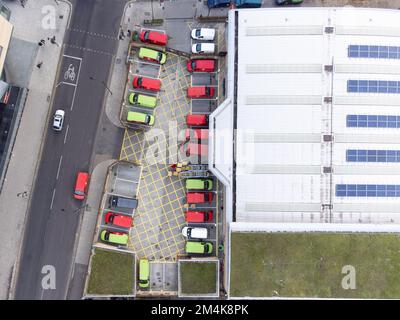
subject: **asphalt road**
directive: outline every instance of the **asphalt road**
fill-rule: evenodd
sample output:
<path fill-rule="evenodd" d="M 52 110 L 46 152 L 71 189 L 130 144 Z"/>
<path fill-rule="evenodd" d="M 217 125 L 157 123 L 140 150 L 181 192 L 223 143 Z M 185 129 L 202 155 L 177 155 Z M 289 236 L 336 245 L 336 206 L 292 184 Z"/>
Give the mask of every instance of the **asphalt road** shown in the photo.
<path fill-rule="evenodd" d="M 75 0 L 69 29 L 64 40 L 65 47 L 52 110 L 44 142 L 44 146 L 31 201 L 21 254 L 15 294 L 15 299 L 66 299 L 68 289 L 77 231 L 83 210 L 84 203 L 74 200 L 72 195 L 77 171 L 90 171 L 91 163 L 100 117 L 104 111 L 103 102 L 106 91 L 106 86 L 117 45 L 119 28 L 126 0 Z M 42 286 L 43 273 L 42 268 L 47 265 L 54 266 L 56 273 L 56 288 L 44 290 Z M 56 109 L 64 109 L 66 114 L 62 133 L 51 130 L 52 117 Z"/>

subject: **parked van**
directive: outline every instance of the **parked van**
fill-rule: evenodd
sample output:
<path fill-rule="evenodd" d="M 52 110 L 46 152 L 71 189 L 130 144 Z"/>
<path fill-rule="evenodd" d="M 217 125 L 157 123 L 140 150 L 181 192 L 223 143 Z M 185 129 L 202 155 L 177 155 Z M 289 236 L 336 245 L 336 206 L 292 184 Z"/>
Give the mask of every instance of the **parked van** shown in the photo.
<path fill-rule="evenodd" d="M 132 226 L 133 218 L 129 216 L 121 214 L 117 214 L 112 212 L 107 212 L 105 216 L 105 224 L 114 226 L 126 228 L 130 228 Z"/>
<path fill-rule="evenodd" d="M 208 231 L 207 228 L 193 227 L 184 227 L 182 230 L 182 235 L 187 238 L 190 239 L 207 239 L 208 235 Z"/>
<path fill-rule="evenodd" d="M 150 49 L 142 47 L 139 51 L 139 58 L 142 59 L 160 64 L 162 65 L 163 64 L 166 62 L 166 58 L 167 58 L 165 53 Z"/>
<path fill-rule="evenodd" d="M 127 122 L 133 123 L 144 124 L 149 126 L 153 126 L 155 121 L 155 119 L 153 115 L 145 114 L 147 113 L 135 112 L 129 111 L 127 115 Z"/>
<path fill-rule="evenodd" d="M 189 143 L 182 145 L 181 150 L 187 157 L 189 157 L 193 155 L 205 156 L 208 155 L 208 145 L 206 144 Z"/>
<path fill-rule="evenodd" d="M 143 30 L 140 34 L 140 40 L 145 43 L 149 43 L 157 45 L 164 46 L 166 45 L 168 40 L 168 36 L 164 33 L 147 30 Z"/>
<path fill-rule="evenodd" d="M 186 196 L 187 200 L 187 203 L 190 204 L 207 203 L 205 202 L 212 203 L 213 201 L 213 193 L 211 192 L 202 192 L 204 193 L 198 192 L 188 192 Z"/>
<path fill-rule="evenodd" d="M 89 180 L 89 173 L 83 172 L 78 172 L 78 173 L 75 186 L 74 194 L 74 198 L 78 200 L 84 200 L 87 192 Z"/>
<path fill-rule="evenodd" d="M 213 212 L 214 211 L 210 210 L 206 212 L 200 211 L 186 211 L 185 215 L 187 224 L 188 223 L 200 223 L 211 222 L 213 218 Z"/>
<path fill-rule="evenodd" d="M 145 288 L 149 287 L 149 282 L 150 268 L 148 259 L 142 258 L 144 259 L 140 259 L 139 264 L 139 287 L 141 288 Z"/>
<path fill-rule="evenodd" d="M 126 198 L 118 196 L 112 195 L 109 199 L 109 207 L 112 208 L 121 208 L 136 209 L 138 205 L 138 200 L 136 199 Z"/>
<path fill-rule="evenodd" d="M 193 60 L 188 60 L 187 65 L 187 70 L 190 72 L 213 72 L 215 71 L 215 67 L 216 65 L 215 60 L 207 59 L 191 59 Z"/>
<path fill-rule="evenodd" d="M 215 93 L 215 89 L 214 87 L 206 86 L 197 86 L 193 87 L 188 87 L 187 90 L 187 97 L 190 98 L 200 98 L 209 99 L 214 97 Z"/>
<path fill-rule="evenodd" d="M 128 242 L 129 237 L 127 233 L 116 232 L 107 230 L 103 230 L 100 234 L 100 237 L 102 241 L 107 242 L 114 244 L 122 245 L 126 245 Z"/>
<path fill-rule="evenodd" d="M 211 179 L 205 179 L 198 178 L 194 179 L 186 179 L 186 189 L 189 190 L 206 190 L 211 191 L 213 188 L 213 180 Z"/>
<path fill-rule="evenodd" d="M 212 243 L 208 242 L 203 242 L 187 241 L 186 243 L 185 250 L 187 254 L 211 254 L 213 250 L 213 247 Z"/>
<path fill-rule="evenodd" d="M 209 28 L 196 28 L 198 29 L 193 29 L 191 32 L 191 38 L 195 40 L 199 40 L 210 41 L 214 40 L 215 36 L 215 29 Z"/>
<path fill-rule="evenodd" d="M 149 78 L 145 77 L 138 76 L 134 77 L 132 84 L 134 88 L 149 90 L 154 91 L 159 91 L 161 87 L 161 81 L 158 79 Z"/>
<path fill-rule="evenodd" d="M 188 114 L 186 117 L 186 122 L 187 126 L 192 127 L 194 126 L 199 127 L 203 127 L 208 126 L 208 115 L 202 114 Z"/>
<path fill-rule="evenodd" d="M 213 54 L 215 50 L 215 44 L 213 43 L 197 43 L 192 45 L 192 53 L 197 54 Z"/>
<path fill-rule="evenodd" d="M 154 109 L 156 106 L 157 102 L 157 98 L 152 96 L 149 96 L 141 94 L 135 93 L 131 93 L 129 96 L 129 100 L 130 104 L 135 105 L 137 105 L 141 107 L 145 107 Z"/>
<path fill-rule="evenodd" d="M 207 129 L 186 129 L 185 134 L 186 141 L 188 141 L 192 138 L 196 140 L 205 140 L 209 138 L 209 130 Z"/>

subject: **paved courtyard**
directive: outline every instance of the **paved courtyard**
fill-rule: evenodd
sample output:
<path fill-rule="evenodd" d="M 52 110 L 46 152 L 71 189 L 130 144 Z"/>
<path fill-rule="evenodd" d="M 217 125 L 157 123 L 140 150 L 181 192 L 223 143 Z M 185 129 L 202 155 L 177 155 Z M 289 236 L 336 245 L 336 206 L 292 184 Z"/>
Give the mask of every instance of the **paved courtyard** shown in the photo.
<path fill-rule="evenodd" d="M 185 116 L 191 110 L 186 95 L 186 88 L 189 84 L 189 77 L 186 71 L 186 59 L 169 53 L 167 63 L 161 67 L 160 76 L 162 83 L 162 90 L 159 94 L 159 101 L 154 113 L 156 120 L 153 131 L 146 133 L 139 131 L 127 130 L 125 134 L 120 159 L 131 161 L 142 166 L 142 174 L 138 191 L 139 205 L 136 211 L 134 226 L 131 230 L 131 238 L 130 248 L 134 250 L 139 257 L 146 257 L 151 260 L 175 260 L 178 254 L 183 253 L 185 241 L 180 232 L 185 223 L 183 205 L 185 201 L 185 193 L 183 181 L 176 177 L 168 177 L 168 160 L 175 163 L 177 155 L 176 139 L 180 130 L 185 130 Z M 167 150 L 169 145 L 169 133 L 172 139 L 171 150 Z M 162 133 L 157 138 L 153 135 L 158 133 Z"/>

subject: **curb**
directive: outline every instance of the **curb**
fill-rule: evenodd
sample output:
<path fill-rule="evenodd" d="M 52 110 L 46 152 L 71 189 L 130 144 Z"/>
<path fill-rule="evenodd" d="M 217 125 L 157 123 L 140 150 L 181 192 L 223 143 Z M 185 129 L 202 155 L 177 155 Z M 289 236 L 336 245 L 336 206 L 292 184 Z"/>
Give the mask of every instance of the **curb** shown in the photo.
<path fill-rule="evenodd" d="M 60 73 L 61 65 L 61 58 L 65 49 L 65 45 L 63 44 L 60 50 L 55 78 L 54 78 L 50 101 L 46 119 L 46 124 L 42 132 L 41 141 L 38 157 L 36 161 L 34 173 L 32 181 L 30 188 L 31 192 L 28 201 L 23 223 L 23 227 L 21 231 L 22 237 L 18 251 L 17 259 L 14 264 L 13 269 L 12 275 L 10 281 L 10 287 L 8 295 L 8 300 L 14 300 L 15 291 L 16 283 L 16 276 L 19 271 L 19 265 L 20 261 L 21 253 L 24 243 L 24 237 L 26 229 L 26 225 L 28 217 L 28 212 L 30 208 L 34 186 L 37 176 L 38 170 L 42 156 L 44 143 L 45 132 L 47 131 L 49 124 L 49 120 L 54 100 L 56 84 Z M 68 21 L 65 30 L 64 39 L 67 31 L 69 27 L 70 20 L 72 15 L 73 9 L 72 3 L 68 0 L 58 0 L 65 3 L 69 6 Z"/>

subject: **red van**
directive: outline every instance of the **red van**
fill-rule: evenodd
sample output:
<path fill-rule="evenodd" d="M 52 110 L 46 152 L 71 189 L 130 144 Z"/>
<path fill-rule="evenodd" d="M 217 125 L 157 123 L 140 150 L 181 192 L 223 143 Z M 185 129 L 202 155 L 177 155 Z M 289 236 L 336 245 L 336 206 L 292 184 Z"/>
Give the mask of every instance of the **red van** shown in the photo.
<path fill-rule="evenodd" d="M 190 157 L 192 155 L 207 156 L 208 154 L 208 146 L 207 144 L 203 144 L 191 143 L 189 141 L 189 143 L 182 145 L 181 150 L 187 157 Z"/>
<path fill-rule="evenodd" d="M 185 133 L 186 141 L 189 141 L 191 138 L 199 140 L 208 139 L 209 137 L 209 130 L 207 129 L 186 129 Z"/>
<path fill-rule="evenodd" d="M 202 114 L 188 114 L 186 117 L 186 122 L 187 126 L 208 126 L 208 115 Z"/>
<path fill-rule="evenodd" d="M 140 40 L 145 43 L 149 43 L 162 46 L 166 46 L 168 40 L 168 36 L 165 34 L 164 33 L 147 30 L 145 30 L 140 33 Z"/>
<path fill-rule="evenodd" d="M 190 72 L 214 72 L 215 70 L 215 64 L 216 66 L 215 60 L 195 59 L 191 60 L 188 60 L 187 65 L 187 70 Z"/>
<path fill-rule="evenodd" d="M 78 200 L 84 200 L 87 193 L 88 186 L 89 180 L 89 174 L 85 172 L 78 172 L 77 178 L 76 181 L 74 194 L 74 198 Z"/>
<path fill-rule="evenodd" d="M 190 98 L 213 98 L 215 93 L 215 89 L 214 87 L 204 86 L 198 86 L 194 87 L 188 87 L 187 90 L 187 96 Z"/>
<path fill-rule="evenodd" d="M 212 203 L 213 199 L 213 193 L 211 192 L 200 193 L 196 192 L 188 192 L 187 195 L 187 203 L 190 204 L 204 203 L 209 202 L 207 203 Z"/>
<path fill-rule="evenodd" d="M 186 216 L 186 222 L 189 223 L 198 223 L 211 222 L 213 218 L 213 211 L 211 210 L 206 212 L 200 211 L 186 211 L 185 218 Z"/>
<path fill-rule="evenodd" d="M 138 76 L 134 77 L 132 84 L 134 88 L 136 88 L 154 91 L 159 91 L 161 87 L 161 81 L 157 79 L 148 78 L 146 77 L 145 77 Z"/>
<path fill-rule="evenodd" d="M 132 217 L 120 214 L 113 213 L 111 212 L 107 212 L 105 216 L 105 223 L 109 225 L 117 226 L 126 228 L 130 228 L 132 225 L 133 218 Z"/>

